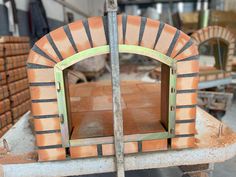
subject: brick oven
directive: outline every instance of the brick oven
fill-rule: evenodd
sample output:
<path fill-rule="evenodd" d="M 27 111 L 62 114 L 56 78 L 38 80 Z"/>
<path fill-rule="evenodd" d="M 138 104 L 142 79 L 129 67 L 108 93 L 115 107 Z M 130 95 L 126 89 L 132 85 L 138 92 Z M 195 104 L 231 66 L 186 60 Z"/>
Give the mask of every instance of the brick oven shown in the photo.
<path fill-rule="evenodd" d="M 77 21 L 54 30 L 36 42 L 30 52 L 28 60 L 28 73 L 32 103 L 32 112 L 34 120 L 35 133 L 38 150 L 39 161 L 65 160 L 67 158 L 75 158 L 96 157 L 114 155 L 114 145 L 112 123 L 112 114 L 104 108 L 108 106 L 110 110 L 112 105 L 111 92 L 107 91 L 111 87 L 110 83 L 87 83 L 75 85 L 69 85 L 66 77 L 68 68 L 79 62 L 91 57 L 109 53 L 107 22 L 106 17 L 94 17 L 83 21 Z M 162 70 L 161 85 L 144 83 L 140 81 L 121 82 L 122 108 L 124 120 L 124 150 L 125 154 L 175 149 L 193 148 L 195 140 L 194 136 L 196 132 L 195 127 L 199 64 L 197 47 L 189 36 L 169 25 L 158 21 L 136 16 L 119 15 L 117 18 L 118 22 L 119 53 L 129 53 L 147 56 L 162 63 Z M 156 102 L 156 98 L 160 98 L 160 102 Z M 161 89 L 161 93 L 156 91 Z"/>
<path fill-rule="evenodd" d="M 215 62 L 214 66 L 200 65 L 200 75 L 199 73 L 200 82 L 210 81 L 224 79 L 229 79 L 229 82 L 231 82 L 231 78 L 232 66 L 233 59 L 235 46 L 235 40 L 234 36 L 231 32 L 231 31 L 226 28 L 218 26 L 208 26 L 193 33 L 191 36 L 197 45 L 200 52 L 202 47 L 211 47 L 213 48 L 208 48 L 208 53 L 212 53 L 212 54 L 214 58 Z M 207 59 L 206 57 L 205 62 Z"/>

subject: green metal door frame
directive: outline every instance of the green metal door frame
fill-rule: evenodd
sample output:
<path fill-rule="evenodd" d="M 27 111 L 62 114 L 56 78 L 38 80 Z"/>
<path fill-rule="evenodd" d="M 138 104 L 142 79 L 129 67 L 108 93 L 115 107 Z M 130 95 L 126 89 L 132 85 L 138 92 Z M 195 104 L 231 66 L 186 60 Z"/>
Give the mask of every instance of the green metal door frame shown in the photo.
<path fill-rule="evenodd" d="M 54 70 L 56 86 L 57 90 L 57 96 L 59 113 L 61 120 L 61 125 L 62 141 L 63 147 L 78 146 L 97 144 L 109 144 L 114 142 L 113 137 L 95 138 L 82 139 L 74 140 L 70 140 L 69 124 L 68 111 L 68 105 L 66 97 L 65 83 L 65 79 L 63 73 L 67 68 L 75 64 L 88 58 L 100 55 L 109 53 L 109 45 L 97 47 L 85 50 L 65 59 L 54 66 Z M 168 131 L 166 132 L 154 133 L 142 134 L 128 135 L 124 135 L 125 142 L 146 140 L 163 139 L 170 138 L 174 137 L 175 133 L 175 118 L 176 96 L 176 65 L 177 61 L 176 60 L 165 55 L 157 51 L 147 48 L 139 46 L 131 45 L 119 45 L 119 53 L 128 53 L 137 54 L 149 57 L 162 63 L 170 67 L 169 74 L 170 74 L 169 81 L 169 95 L 168 118 Z"/>

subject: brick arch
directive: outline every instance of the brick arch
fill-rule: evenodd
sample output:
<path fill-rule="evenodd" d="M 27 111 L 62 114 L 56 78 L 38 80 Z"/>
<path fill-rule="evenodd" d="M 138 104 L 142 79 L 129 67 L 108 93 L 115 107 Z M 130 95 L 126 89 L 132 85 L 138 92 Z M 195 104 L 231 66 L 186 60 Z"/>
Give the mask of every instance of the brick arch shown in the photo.
<path fill-rule="evenodd" d="M 68 25 L 59 28 L 51 32 L 36 42 L 30 52 L 28 60 L 28 72 L 32 103 L 32 113 L 34 117 L 37 145 L 39 148 L 39 160 L 58 160 L 65 159 L 65 149 L 61 147 L 62 142 L 60 130 L 60 120 L 58 117 L 58 109 L 54 73 L 54 66 L 58 63 L 67 58 L 88 49 L 108 45 L 107 22 L 106 17 L 94 17 L 84 21 L 77 21 Z M 177 85 L 176 83 L 177 95 L 176 120 L 182 120 L 195 119 L 196 115 L 196 104 L 197 100 L 196 91 L 198 87 L 198 49 L 189 36 L 171 26 L 158 21 L 152 20 L 144 17 L 120 15 L 118 17 L 118 28 L 119 44 L 145 47 L 161 53 L 170 57 L 177 62 Z M 191 141 L 185 138 L 184 143 L 187 144 Z M 185 99 L 181 99 L 184 95 Z M 189 84 L 183 84 L 187 82 Z"/>
<path fill-rule="evenodd" d="M 234 35 L 226 28 L 218 26 L 208 26 L 193 33 L 191 36 L 196 44 L 199 46 L 205 42 L 212 39 L 217 39 L 217 38 L 224 42 L 228 47 L 227 57 L 226 62 L 225 69 L 226 71 L 230 71 L 232 70 L 233 54 L 234 56 L 235 40 Z"/>

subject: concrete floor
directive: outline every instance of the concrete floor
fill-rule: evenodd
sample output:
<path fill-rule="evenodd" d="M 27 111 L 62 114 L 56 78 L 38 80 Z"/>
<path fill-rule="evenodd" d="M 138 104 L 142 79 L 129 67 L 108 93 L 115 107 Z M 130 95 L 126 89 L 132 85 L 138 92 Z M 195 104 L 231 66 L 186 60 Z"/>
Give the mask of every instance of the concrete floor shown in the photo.
<path fill-rule="evenodd" d="M 181 177 L 181 171 L 176 167 L 170 167 L 172 168 L 154 169 L 148 170 L 132 171 L 126 172 L 126 177 Z M 236 157 L 234 158 L 222 163 L 215 164 L 214 172 L 213 173 L 213 177 L 236 177 Z M 236 100 L 235 98 L 233 104 L 231 108 L 223 118 L 223 122 L 224 122 L 228 125 L 234 130 L 236 131 Z M 82 177 L 116 177 L 115 173 L 109 173 L 107 174 L 87 175 Z"/>

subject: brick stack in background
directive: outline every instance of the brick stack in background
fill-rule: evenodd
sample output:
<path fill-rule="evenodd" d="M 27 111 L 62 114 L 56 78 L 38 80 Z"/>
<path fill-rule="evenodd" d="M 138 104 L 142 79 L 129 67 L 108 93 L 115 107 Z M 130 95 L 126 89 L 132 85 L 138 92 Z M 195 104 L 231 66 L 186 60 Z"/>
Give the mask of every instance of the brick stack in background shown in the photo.
<path fill-rule="evenodd" d="M 30 109 L 30 96 L 27 76 L 26 67 L 26 62 L 28 54 L 30 48 L 29 43 L 29 37 L 22 37 L 4 36 L 0 38 L 0 74 L 1 72 L 0 81 L 0 117 L 1 115 L 0 126 L 1 130 L 0 137 L 24 114 Z"/>
<path fill-rule="evenodd" d="M 5 69 L 5 62 L 4 57 L 3 46 L 4 45 L 0 44 L 0 138 L 12 125 L 12 118 L 10 108 L 10 104 L 9 93 L 7 83 L 7 79 Z"/>

